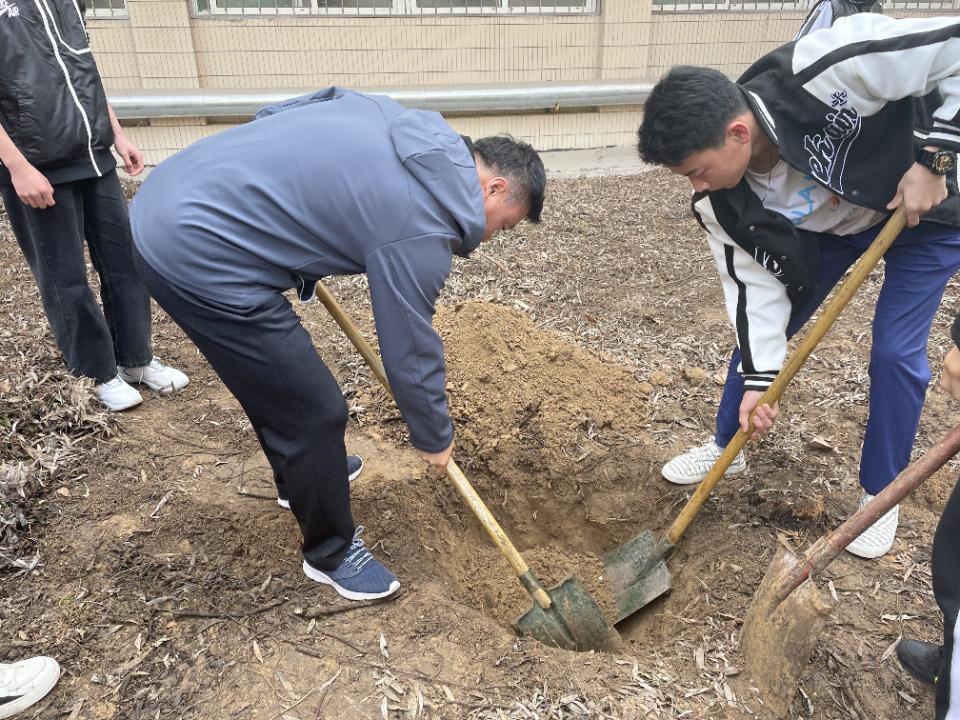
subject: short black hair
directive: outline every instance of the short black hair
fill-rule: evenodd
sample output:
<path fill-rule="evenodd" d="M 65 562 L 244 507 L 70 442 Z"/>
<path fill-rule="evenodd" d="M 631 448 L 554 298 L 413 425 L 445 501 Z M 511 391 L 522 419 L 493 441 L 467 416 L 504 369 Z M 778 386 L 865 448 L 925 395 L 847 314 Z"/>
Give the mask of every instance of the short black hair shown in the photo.
<path fill-rule="evenodd" d="M 694 66 L 676 66 L 656 84 L 645 103 L 643 120 L 638 132 L 638 150 L 643 161 L 651 164 L 673 166 L 680 165 L 693 153 L 722 145 L 728 123 L 749 108 L 740 88 L 724 74 L 714 69 Z"/>
<path fill-rule="evenodd" d="M 528 219 L 535 224 L 540 222 L 545 193 L 546 177 L 544 166 L 540 157 L 531 145 L 506 134 L 477 139 L 473 143 L 473 149 L 487 167 L 511 180 L 514 188 L 511 198 L 516 201 L 529 203 Z"/>

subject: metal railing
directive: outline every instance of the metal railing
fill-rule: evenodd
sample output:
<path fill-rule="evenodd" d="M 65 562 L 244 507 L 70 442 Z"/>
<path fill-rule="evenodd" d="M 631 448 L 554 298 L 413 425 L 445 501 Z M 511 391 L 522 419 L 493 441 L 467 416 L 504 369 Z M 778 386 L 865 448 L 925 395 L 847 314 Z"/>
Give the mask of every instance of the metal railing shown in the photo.
<path fill-rule="evenodd" d="M 371 93 L 387 95 L 410 108 L 432 110 L 451 115 L 554 112 L 578 108 L 643 105 L 654 83 L 637 81 L 592 81 L 588 82 L 545 84 L 487 85 L 448 87 L 387 88 L 370 90 Z M 251 117 L 264 106 L 278 103 L 311 91 L 300 89 L 261 91 L 219 90 L 170 90 L 111 94 L 110 102 L 119 118 L 132 120 L 158 118 L 195 117 Z"/>

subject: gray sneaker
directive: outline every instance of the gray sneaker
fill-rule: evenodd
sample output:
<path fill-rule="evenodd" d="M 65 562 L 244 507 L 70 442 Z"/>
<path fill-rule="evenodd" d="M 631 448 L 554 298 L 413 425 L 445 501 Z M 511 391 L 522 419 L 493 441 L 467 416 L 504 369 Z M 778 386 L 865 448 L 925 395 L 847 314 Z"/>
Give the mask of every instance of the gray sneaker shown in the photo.
<path fill-rule="evenodd" d="M 360 536 L 364 530 L 364 526 L 357 526 L 349 551 L 340 565 L 334 570 L 321 571 L 304 560 L 303 565 L 304 572 L 311 580 L 332 586 L 341 596 L 353 600 L 368 600 L 384 598 L 396 593 L 401 586 L 395 575 L 376 559 L 365 546 Z"/>

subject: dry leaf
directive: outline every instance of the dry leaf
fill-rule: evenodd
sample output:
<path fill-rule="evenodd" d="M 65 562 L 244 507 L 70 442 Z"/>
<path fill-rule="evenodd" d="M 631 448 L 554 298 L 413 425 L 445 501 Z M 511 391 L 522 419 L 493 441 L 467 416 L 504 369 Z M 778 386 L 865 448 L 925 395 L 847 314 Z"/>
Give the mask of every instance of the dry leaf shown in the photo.
<path fill-rule="evenodd" d="M 916 704 L 916 699 L 911 696 L 903 691 L 898 689 L 897 692 L 907 703 L 912 704 Z"/>
<path fill-rule="evenodd" d="M 291 683 L 285 679 L 285 678 L 280 672 L 276 672 L 276 676 L 278 680 L 290 696 L 296 696 L 296 693 Z"/>
<path fill-rule="evenodd" d="M 384 635 L 381 630 L 380 634 L 379 643 L 380 652 L 385 659 L 390 659 L 389 652 L 387 646 L 387 641 Z"/>
<path fill-rule="evenodd" d="M 252 647 L 254 655 L 258 661 L 262 664 L 264 663 L 263 656 L 259 645 L 255 639 L 252 643 Z"/>
<path fill-rule="evenodd" d="M 812 450 L 820 452 L 836 452 L 836 448 L 825 439 L 819 436 L 814 436 L 808 440 L 806 444 Z"/>
<path fill-rule="evenodd" d="M 883 653 L 880 658 L 881 663 L 885 661 L 891 657 L 894 653 L 898 644 L 902 638 L 902 633 L 889 645 Z"/>

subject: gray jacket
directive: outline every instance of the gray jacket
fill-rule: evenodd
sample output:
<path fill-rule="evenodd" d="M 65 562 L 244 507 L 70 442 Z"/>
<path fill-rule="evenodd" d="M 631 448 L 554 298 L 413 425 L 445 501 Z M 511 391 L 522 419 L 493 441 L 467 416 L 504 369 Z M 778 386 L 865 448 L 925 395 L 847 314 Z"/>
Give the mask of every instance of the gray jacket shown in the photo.
<path fill-rule="evenodd" d="M 451 443 L 453 432 L 447 410 L 443 345 L 432 326 L 434 303 L 449 273 L 453 253 L 465 256 L 478 245 L 486 229 L 483 202 L 474 159 L 464 140 L 435 113 L 407 109 L 387 97 L 362 94 L 335 87 L 260 111 L 255 121 L 203 139 L 160 164 L 147 178 L 129 208 L 136 247 L 151 267 L 175 285 L 207 299 L 237 307 L 253 307 L 271 295 L 296 287 L 302 299 L 311 297 L 316 281 L 324 276 L 366 273 L 382 355 L 391 386 L 416 448 L 437 453 Z"/>

